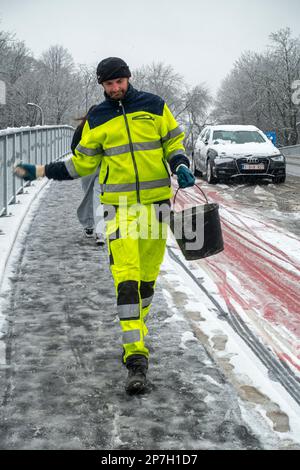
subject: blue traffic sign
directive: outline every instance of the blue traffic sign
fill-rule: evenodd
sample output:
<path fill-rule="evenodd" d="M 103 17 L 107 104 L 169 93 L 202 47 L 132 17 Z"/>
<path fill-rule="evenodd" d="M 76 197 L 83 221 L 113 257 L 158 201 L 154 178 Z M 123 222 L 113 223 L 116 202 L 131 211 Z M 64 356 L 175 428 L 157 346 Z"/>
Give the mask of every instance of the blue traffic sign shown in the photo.
<path fill-rule="evenodd" d="M 265 134 L 271 141 L 275 146 L 277 142 L 277 138 L 276 131 L 266 131 Z"/>

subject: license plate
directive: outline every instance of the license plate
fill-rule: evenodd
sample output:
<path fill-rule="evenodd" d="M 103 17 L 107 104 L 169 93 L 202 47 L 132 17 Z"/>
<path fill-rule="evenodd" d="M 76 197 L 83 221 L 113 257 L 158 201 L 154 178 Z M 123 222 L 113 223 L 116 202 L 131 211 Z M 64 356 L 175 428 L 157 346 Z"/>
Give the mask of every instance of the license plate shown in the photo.
<path fill-rule="evenodd" d="M 263 163 L 261 164 L 242 164 L 242 169 L 245 170 L 264 170 L 264 165 Z"/>

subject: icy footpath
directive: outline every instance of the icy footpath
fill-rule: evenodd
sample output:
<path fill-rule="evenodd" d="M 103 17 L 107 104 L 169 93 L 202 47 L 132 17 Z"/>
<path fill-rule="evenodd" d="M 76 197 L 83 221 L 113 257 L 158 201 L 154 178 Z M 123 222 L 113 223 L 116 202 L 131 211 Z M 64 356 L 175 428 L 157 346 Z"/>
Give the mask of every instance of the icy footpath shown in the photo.
<path fill-rule="evenodd" d="M 245 415 L 234 387 L 227 379 L 208 351 L 203 337 L 195 335 L 189 319 L 183 314 L 182 294 L 174 292 L 173 273 L 168 274 L 168 261 L 164 266 L 148 321 L 149 331 L 148 343 L 151 353 L 148 389 L 144 395 L 129 397 L 124 391 L 125 369 L 121 363 L 121 333 L 116 312 L 114 288 L 109 270 L 106 248 L 99 249 L 92 240 L 85 240 L 75 214 L 81 196 L 80 181 L 70 182 L 52 182 L 33 205 L 28 217 L 30 224 L 23 225 L 8 263 L 1 296 L 3 323 L 2 352 L 0 368 L 0 449 L 255 449 L 280 447 L 280 439 L 264 422 L 253 425 L 253 416 Z"/>
<path fill-rule="evenodd" d="M 8 212 L 7 216 L 0 217 L 0 293 L 5 291 L 6 280 L 4 274 L 10 260 L 11 264 L 13 261 L 12 251 L 17 237 L 20 231 L 24 231 L 30 222 L 30 217 L 26 217 L 32 204 L 38 204 L 40 192 L 50 183 L 45 177 L 43 180 L 39 180 L 24 188 L 24 193 L 17 195 L 17 203 L 8 206 Z M 1 338 L 1 332 L 4 327 L 5 318 L 2 312 L 2 306 L 0 301 L 0 340 Z M 0 341 L 0 363 L 2 363 L 2 355 L 3 349 Z M 17 256 L 16 249 L 14 255 Z"/>

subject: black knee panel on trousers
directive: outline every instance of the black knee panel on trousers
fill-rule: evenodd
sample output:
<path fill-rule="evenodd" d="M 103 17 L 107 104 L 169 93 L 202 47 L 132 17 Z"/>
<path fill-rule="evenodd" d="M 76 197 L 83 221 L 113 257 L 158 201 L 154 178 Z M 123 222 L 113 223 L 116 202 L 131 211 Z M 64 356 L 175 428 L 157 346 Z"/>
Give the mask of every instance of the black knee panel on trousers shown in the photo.
<path fill-rule="evenodd" d="M 154 285 L 155 281 L 151 281 L 145 282 L 147 281 L 141 281 L 140 286 L 140 294 L 142 299 L 147 298 L 153 296 L 154 292 Z"/>
<path fill-rule="evenodd" d="M 125 281 L 118 284 L 118 288 L 117 303 L 118 305 L 139 304 L 138 282 L 130 280 L 131 281 Z"/>

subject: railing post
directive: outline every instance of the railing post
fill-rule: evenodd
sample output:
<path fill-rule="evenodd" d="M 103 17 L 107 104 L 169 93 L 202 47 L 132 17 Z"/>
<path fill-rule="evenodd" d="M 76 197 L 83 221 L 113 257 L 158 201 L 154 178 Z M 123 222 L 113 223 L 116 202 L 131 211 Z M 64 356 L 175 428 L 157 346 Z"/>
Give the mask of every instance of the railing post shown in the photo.
<path fill-rule="evenodd" d="M 44 146 L 44 128 L 42 128 L 41 131 L 41 164 L 45 164 Z"/>
<path fill-rule="evenodd" d="M 31 151 L 32 137 L 31 139 L 32 134 L 30 130 L 29 132 L 28 147 L 28 163 L 31 163 Z"/>
<path fill-rule="evenodd" d="M 60 130 L 58 127 L 58 138 L 57 136 L 58 140 L 58 158 L 60 158 Z"/>
<path fill-rule="evenodd" d="M 55 153 L 55 148 L 56 144 L 55 137 L 55 129 L 52 129 L 51 133 L 52 141 L 52 157 L 51 161 L 54 161 Z"/>
<path fill-rule="evenodd" d="M 13 196 L 12 203 L 14 203 L 14 205 L 17 201 L 16 196 L 16 177 L 13 172 L 12 175 L 12 180 Z M 12 153 L 13 151 L 13 156 L 12 161 L 13 159 L 13 165 L 15 164 L 15 160 L 16 144 L 16 134 L 14 134 L 13 137 L 13 146 Z"/>
<path fill-rule="evenodd" d="M 39 132 L 39 138 L 38 140 L 40 148 L 40 157 L 39 161 L 40 160 L 39 164 L 41 165 L 43 162 L 43 155 L 42 151 L 43 153 L 42 147 L 43 149 L 43 130 L 41 129 L 37 132 Z"/>
<path fill-rule="evenodd" d="M 56 157 L 59 158 L 60 154 L 59 156 L 60 149 L 59 134 L 59 128 L 57 128 L 56 131 L 57 148 L 57 150 Z"/>
<path fill-rule="evenodd" d="M 43 163 L 43 129 L 41 129 L 40 132 L 40 165 L 44 164 Z"/>
<path fill-rule="evenodd" d="M 46 129 L 46 164 L 48 164 L 48 156 L 49 158 L 48 149 L 48 129 Z"/>
<path fill-rule="evenodd" d="M 54 158 L 56 161 L 57 151 L 57 145 L 56 128 L 54 128 Z"/>
<path fill-rule="evenodd" d="M 49 131 L 49 150 L 50 160 L 48 161 L 52 162 L 52 128 L 50 128 Z"/>
<path fill-rule="evenodd" d="M 21 132 L 20 135 L 20 158 L 22 161 L 23 151 L 23 132 Z M 22 191 L 24 194 L 24 189 L 26 185 L 24 180 L 23 179 L 21 180 L 22 184 Z"/>
<path fill-rule="evenodd" d="M 3 215 L 7 215 L 8 213 L 8 203 L 7 184 L 7 150 L 8 146 L 7 141 L 8 137 L 6 134 L 4 141 L 4 152 L 3 171 L 3 206 L 4 210 Z"/>
<path fill-rule="evenodd" d="M 35 149 L 34 156 L 35 154 L 34 160 L 34 164 L 36 165 L 38 164 L 37 159 L 37 131 L 35 128 L 34 132 L 35 136 Z"/>

